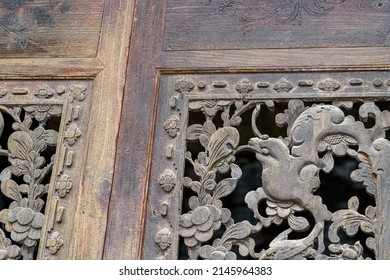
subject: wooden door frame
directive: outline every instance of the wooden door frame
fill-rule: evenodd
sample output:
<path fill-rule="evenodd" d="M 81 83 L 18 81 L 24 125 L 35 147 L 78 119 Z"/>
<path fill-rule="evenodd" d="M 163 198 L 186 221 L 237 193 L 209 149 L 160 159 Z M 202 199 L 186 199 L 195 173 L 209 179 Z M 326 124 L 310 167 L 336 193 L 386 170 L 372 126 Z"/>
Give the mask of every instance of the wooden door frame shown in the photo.
<path fill-rule="evenodd" d="M 134 18 L 138 19 L 134 23 L 126 79 L 125 93 L 120 127 L 115 165 L 115 174 L 113 182 L 106 239 L 105 242 L 104 259 L 142 259 L 142 251 L 146 210 L 147 195 L 150 182 L 150 170 L 154 130 L 157 102 L 158 89 L 160 76 L 169 73 L 184 73 L 208 72 L 212 73 L 245 72 L 300 71 L 323 71 L 386 70 L 390 69 L 390 47 L 363 48 L 286 49 L 195 51 L 171 51 L 163 50 L 164 22 L 166 15 L 168 0 L 156 1 L 155 0 L 137 1 Z"/>
<path fill-rule="evenodd" d="M 60 259 L 102 259 L 107 225 L 108 209 L 110 197 L 116 149 L 115 149 L 120 120 L 128 50 L 131 33 L 135 0 L 115 0 L 111 1 L 105 1 L 99 43 L 95 58 L 0 58 L 0 80 L 12 80 L 18 85 L 30 80 L 55 80 L 59 82 L 73 80 L 85 80 L 92 83 L 92 106 L 88 128 L 88 135 L 86 131 L 81 137 L 88 143 L 83 148 L 86 153 L 86 157 L 77 158 L 77 166 L 82 166 L 82 170 L 78 170 L 80 176 L 73 179 L 77 186 L 73 186 L 72 191 L 78 199 L 70 201 L 66 206 L 75 217 L 67 217 L 67 220 L 73 220 L 72 224 L 65 224 L 72 232 L 71 236 L 64 236 L 63 250 L 59 249 L 49 258 Z M 38 258 L 45 258 L 43 251 L 46 244 L 42 244 Z M 54 216 L 52 212 L 46 216 Z"/>

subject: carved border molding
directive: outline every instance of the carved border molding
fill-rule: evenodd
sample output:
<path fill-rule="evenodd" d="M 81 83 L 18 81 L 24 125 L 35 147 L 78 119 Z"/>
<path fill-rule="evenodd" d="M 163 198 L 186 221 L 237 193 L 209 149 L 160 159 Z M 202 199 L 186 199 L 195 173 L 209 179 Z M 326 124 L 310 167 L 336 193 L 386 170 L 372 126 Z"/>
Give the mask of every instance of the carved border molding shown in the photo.
<path fill-rule="evenodd" d="M 2 227 L 0 242 L 0 249 L 4 250 L 1 257 L 5 259 L 14 258 L 32 259 L 37 257 L 47 259 L 62 258 L 60 253 L 62 248 L 70 249 L 72 226 L 69 222 L 75 219 L 71 216 L 75 211 L 77 188 L 80 179 L 82 162 L 85 152 L 83 148 L 89 113 L 90 103 L 90 82 L 80 81 L 43 81 L 35 82 L 5 81 L 0 84 L 0 105 L 2 113 L 10 115 L 15 123 L 11 126 L 15 131 L 9 136 L 7 148 L 4 152 L 8 156 L 11 166 L 3 170 L 1 174 L 1 189 L 4 196 L 13 201 L 8 209 L 0 209 L 0 220 Z M 55 147 L 54 152 L 49 163 L 40 154 L 44 152 L 48 146 Z M 56 117 L 59 121 L 57 130 L 46 126 L 52 117 Z M 23 176 L 24 185 L 20 183 L 19 176 Z"/>
<path fill-rule="evenodd" d="M 377 259 L 390 258 L 383 248 L 387 246 L 390 235 L 390 228 L 385 217 L 390 210 L 388 201 L 383 199 L 389 194 L 387 169 L 388 161 L 380 155 L 382 150 L 389 150 L 390 142 L 383 137 L 390 126 L 390 112 L 377 108 L 376 101 L 385 102 L 390 100 L 390 77 L 388 72 L 309 72 L 287 73 L 213 74 L 163 75 L 160 84 L 155 138 L 159 144 L 154 146 L 149 193 L 148 210 L 152 215 L 146 217 L 144 258 L 175 259 L 180 235 L 184 242 L 190 259 L 234 259 L 238 255 L 231 250 L 232 246 L 237 246 L 239 254 L 257 259 L 292 259 L 296 258 L 333 259 L 362 259 L 363 246 L 358 242 L 351 245 L 340 243 L 337 234 L 341 229 L 349 236 L 354 236 L 359 230 L 369 235 L 364 246 L 374 252 Z M 319 186 L 318 172 L 322 170 L 326 175 L 334 169 L 334 156 L 339 157 L 347 154 L 359 162 L 359 168 L 350 174 L 353 181 L 362 182 L 368 195 L 374 196 L 376 204 L 368 207 L 360 214 L 358 198 L 353 196 L 348 200 L 348 208 L 331 213 L 318 195 L 312 195 Z M 242 175 L 242 171 L 235 161 L 235 154 L 244 150 L 252 152 L 263 166 L 262 187 L 247 193 L 245 202 L 259 223 L 251 224 L 247 221 L 235 223 L 228 208 L 224 208 L 220 198 L 231 195 Z M 289 108 L 275 117 L 275 125 L 287 127 L 287 138 L 274 138 L 262 134 L 256 123 L 261 110 L 274 110 L 276 102 L 286 104 Z M 289 229 L 282 232 L 262 251 L 256 252 L 253 234 L 273 224 L 279 225 L 287 222 Z M 252 139 L 247 143 L 241 143 L 239 130 L 245 111 L 251 114 Z M 184 188 L 189 188 L 194 195 L 189 199 L 186 212 L 181 213 Z M 190 142 L 197 143 L 205 150 L 194 155 L 185 149 Z M 304 181 L 296 181 L 296 192 L 282 191 L 280 185 L 292 184 L 297 177 Z M 323 234 L 329 235 L 331 255 L 324 253 Z M 275 178 L 286 176 L 295 168 L 297 172 L 287 181 L 278 185 Z M 198 179 L 184 177 L 186 160 Z M 306 232 L 306 238 L 291 240 L 288 236 L 293 232 Z M 314 225 L 298 214 L 304 210 L 310 212 L 314 219 Z M 262 200 L 267 202 L 266 216 L 261 215 L 257 209 Z M 354 108 L 358 108 L 358 121 L 347 113 Z M 368 118 L 373 118 L 376 123 L 370 129 L 364 126 Z M 190 112 L 195 112 L 204 123 L 196 123 L 191 117 Z M 273 167 L 269 158 L 278 156 L 279 167 Z M 224 229 L 224 234 L 218 238 L 214 237 L 215 232 Z M 324 231 L 324 223 L 331 224 L 329 232 Z M 316 119 L 323 119 L 321 126 L 316 126 Z M 371 176 L 380 177 L 382 181 L 372 181 Z M 217 174 L 225 174 L 225 179 L 217 179 Z M 275 168 L 273 176 L 267 166 Z M 147 242 L 155 239 L 155 246 Z M 313 135 L 315 140 L 306 135 Z"/>

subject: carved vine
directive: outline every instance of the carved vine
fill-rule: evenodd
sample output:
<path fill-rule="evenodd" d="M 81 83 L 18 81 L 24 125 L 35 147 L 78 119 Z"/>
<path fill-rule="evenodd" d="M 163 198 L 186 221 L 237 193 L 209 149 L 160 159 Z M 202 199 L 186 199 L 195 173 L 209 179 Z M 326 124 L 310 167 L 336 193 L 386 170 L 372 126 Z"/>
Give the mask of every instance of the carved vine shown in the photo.
<path fill-rule="evenodd" d="M 53 117 L 63 117 L 63 106 L 50 103 L 42 103 L 30 105 L 20 105 L 14 106 L 0 105 L 0 137 L 7 137 L 5 148 L 0 147 L 0 156 L 7 158 L 9 165 L 2 170 L 0 174 L 1 189 L 0 198 L 1 205 L 0 218 L 0 259 L 32 259 L 36 257 L 37 249 L 41 241 L 51 254 L 56 254 L 64 242 L 59 232 L 52 230 L 55 225 L 51 225 L 47 239 L 42 241 L 44 236 L 43 227 L 50 213 L 45 213 L 45 207 L 50 187 L 49 182 L 51 176 L 57 176 L 52 171 L 56 152 L 58 161 L 61 157 L 58 152 L 74 145 L 77 140 L 81 135 L 81 131 L 74 121 L 78 119 L 80 108 L 75 104 L 75 100 L 83 100 L 86 87 L 74 85 L 70 87 L 58 87 L 57 91 L 47 86 L 40 87 L 31 91 L 37 98 L 51 98 L 56 92 L 61 95 L 67 94 L 70 103 L 68 107 L 69 112 L 65 114 L 69 118 L 64 132 L 48 128 L 47 123 Z M 71 160 L 65 159 L 54 186 L 58 201 L 65 198 L 73 187 L 71 174 L 66 171 L 71 165 Z M 55 203 L 49 207 L 49 212 L 53 212 L 57 223 L 61 222 L 64 207 L 59 204 Z M 9 135 L 3 135 L 4 129 L 11 130 Z M 60 136 L 64 143 L 57 147 Z M 67 153 L 75 154 L 70 149 Z M 8 122 L 4 122 L 6 115 Z M 27 89 L 26 94 L 31 90 Z"/>
<path fill-rule="evenodd" d="M 321 197 L 314 194 L 320 185 L 319 171 L 330 173 L 334 167 L 334 156 L 342 157 L 347 155 L 359 161 L 359 167 L 351 173 L 351 179 L 356 182 L 360 182 L 366 187 L 367 193 L 377 199 L 382 187 L 376 176 L 384 170 L 388 170 L 390 163 L 381 156 L 380 151 L 390 151 L 390 142 L 384 138 L 385 132 L 390 126 L 390 111 L 382 111 L 372 102 L 363 103 L 359 109 L 360 122 L 351 115 L 346 115 L 338 106 L 317 104 L 307 107 L 302 100 L 293 99 L 288 102 L 288 109 L 276 116 L 276 125 L 287 128 L 287 138 L 275 138 L 262 134 L 255 123 L 261 108 L 274 109 L 273 101 L 248 101 L 226 99 L 202 100 L 189 101 L 189 110 L 202 112 L 206 118 L 203 124 L 193 124 L 188 127 L 186 133 L 187 142 L 198 141 L 204 150 L 193 156 L 188 150 L 185 155 L 186 160 L 192 167 L 197 179 L 185 177 L 181 183 L 193 193 L 188 202 L 190 211 L 181 215 L 179 233 L 188 249 L 189 259 L 237 259 L 237 251 L 241 256 L 262 259 L 363 259 L 363 248 L 359 241 L 353 245 L 342 242 L 339 236 L 340 231 L 344 231 L 347 236 L 352 237 L 360 231 L 368 235 L 365 246 L 374 252 L 376 251 L 375 226 L 378 221 L 375 206 L 368 206 L 363 214 L 359 212 L 359 201 L 357 197 L 351 197 L 348 202 L 348 208 L 330 212 Z M 242 175 L 241 169 L 235 162 L 235 155 L 245 150 L 255 153 L 257 159 L 262 165 L 262 187 L 247 193 L 245 200 L 248 207 L 253 213 L 257 223 L 252 224 L 245 220 L 237 223 L 232 219 L 230 210 L 224 207 L 221 198 L 232 194 Z M 286 222 L 289 228 L 280 233 L 269 245 L 260 252 L 256 252 L 254 234 L 274 224 L 279 225 Z M 240 132 L 236 127 L 242 123 L 241 115 L 247 111 L 252 111 L 252 129 L 255 136 L 246 144 L 240 145 Z M 334 90 L 339 87 L 332 80 L 324 80 L 324 89 Z M 314 225 L 299 213 L 307 210 L 314 219 Z M 289 239 L 292 232 L 304 233 L 305 237 L 298 239 Z M 367 129 L 364 124 L 370 116 L 376 123 Z M 218 116 L 223 120 L 222 127 L 216 127 L 214 120 Z M 259 206 L 262 202 L 266 203 L 265 215 L 259 212 Z M 338 105 L 348 107 L 352 106 L 347 102 Z M 329 238 L 330 244 L 326 246 L 325 235 Z M 329 229 L 325 233 L 325 224 L 330 224 Z M 331 251 L 330 255 L 325 254 L 326 250 Z M 217 230 L 221 235 L 216 239 Z M 232 250 L 235 245 L 238 250 Z"/>

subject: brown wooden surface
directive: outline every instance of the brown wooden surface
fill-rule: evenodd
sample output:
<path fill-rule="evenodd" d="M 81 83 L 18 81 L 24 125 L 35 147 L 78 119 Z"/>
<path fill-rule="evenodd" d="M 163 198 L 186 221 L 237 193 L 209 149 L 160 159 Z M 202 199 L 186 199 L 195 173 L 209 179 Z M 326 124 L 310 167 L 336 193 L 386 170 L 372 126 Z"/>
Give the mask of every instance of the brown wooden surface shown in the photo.
<path fill-rule="evenodd" d="M 92 79 L 105 67 L 100 60 L 96 58 L 21 58 L 17 59 L 0 59 L 0 79 L 50 79 L 54 78 L 61 79 Z"/>
<path fill-rule="evenodd" d="M 70 161 L 70 154 L 66 160 L 71 162 L 72 187 L 65 199 L 60 200 L 54 196 L 56 184 L 53 177 L 53 186 L 48 199 L 47 218 L 45 222 L 45 231 L 55 227 L 51 232 L 42 232 L 42 242 L 39 249 L 38 258 L 71 259 L 102 259 L 114 164 L 116 142 L 119 126 L 128 50 L 132 24 L 135 1 L 131 0 L 97 1 L 85 1 L 71 0 L 49 1 L 58 5 L 71 4 L 70 10 L 65 13 L 59 13 L 53 19 L 55 26 L 38 26 L 33 13 L 34 8 L 48 8 L 48 0 L 30 2 L 6 0 L 0 3 L 0 18 L 8 13 L 17 13 L 17 17 L 25 17 L 33 24 L 24 30 L 30 39 L 25 48 L 8 32 L 0 26 L 0 79 L 6 80 L 0 84 L 4 93 L 20 102 L 27 102 L 31 98 L 25 94 L 34 94 L 36 86 L 29 88 L 25 84 L 42 86 L 47 84 L 58 90 L 56 85 L 71 85 L 79 83 L 87 86 L 87 101 L 79 108 L 81 116 L 89 116 L 81 121 L 82 130 L 74 158 Z M 52 255 L 44 240 L 52 238 L 53 231 L 59 231 L 63 246 Z M 58 156 L 66 155 L 63 148 Z M 23 80 L 37 80 L 30 83 Z M 51 17 L 45 17 L 49 22 Z M 59 211 L 64 211 L 62 217 Z"/>
<path fill-rule="evenodd" d="M 166 2 L 162 1 L 145 0 L 137 2 L 134 19 L 138 19 L 134 22 L 126 80 L 126 84 L 117 153 L 113 187 L 111 196 L 109 216 L 104 254 L 104 259 L 140 259 L 146 202 L 146 187 L 148 183 L 148 177 L 150 146 L 150 142 L 152 138 L 154 105 L 157 70 L 154 65 L 162 45 L 163 20 Z M 141 19 L 149 19 L 144 21 Z"/>
<path fill-rule="evenodd" d="M 352 11 L 357 11 L 355 5 L 360 1 L 353 1 L 335 6 L 326 17 L 313 17 L 303 13 L 301 25 L 289 25 L 288 29 L 293 30 L 292 35 L 284 36 L 287 27 L 271 23 L 267 30 L 285 30 L 276 36 L 277 43 L 271 46 L 269 40 L 276 32 L 265 34 L 263 29 L 254 29 L 249 37 L 241 38 L 235 28 L 241 23 L 235 18 L 219 18 L 219 23 L 214 25 L 217 17 L 204 14 L 207 4 L 225 2 L 216 0 L 193 1 L 166 0 L 162 1 L 138 1 L 136 5 L 134 26 L 130 50 L 122 115 L 119 136 L 104 255 L 104 259 L 133 259 L 142 258 L 145 216 L 152 214 L 153 206 L 147 210 L 146 205 L 148 188 L 154 187 L 156 177 L 150 177 L 150 172 L 153 140 L 157 146 L 160 139 L 153 138 L 154 124 L 165 122 L 159 118 L 156 110 L 160 75 L 172 73 L 183 75 L 193 73 L 259 72 L 323 70 L 327 71 L 350 70 L 365 70 L 390 69 L 390 53 L 387 44 L 387 31 L 385 27 L 389 14 L 388 7 L 375 7 L 364 4 L 361 8 L 366 10 L 370 17 L 378 14 L 378 21 L 374 22 L 359 14 L 352 16 Z M 302 33 L 308 25 L 313 26 L 311 36 L 294 36 L 295 29 Z M 348 17 L 351 21 L 346 25 L 341 23 Z M 151 243 L 155 246 L 153 237 L 144 241 Z M 331 34 L 331 29 L 342 32 L 339 34 Z M 325 23 L 330 24 L 331 28 L 322 27 Z M 256 32 L 263 32 L 262 36 L 255 36 Z M 206 28 L 209 22 L 213 28 Z M 300 49 L 304 47 L 325 47 Z M 343 21 L 335 16 L 344 17 Z M 281 46 L 285 39 L 287 44 Z M 240 3 L 240 1 L 224 1 Z M 336 23 L 330 22 L 332 18 Z M 286 47 L 290 49 L 277 49 Z M 194 8 L 195 4 L 200 8 Z"/>
<path fill-rule="evenodd" d="M 78 57 L 91 58 L 96 56 L 99 39 L 102 16 L 103 12 L 104 0 L 64 0 L 52 1 L 48 0 L 30 1 L 5 0 L 0 2 L 0 57 L 6 57 L 10 58 L 21 57 L 29 58 L 34 57 Z"/>
<path fill-rule="evenodd" d="M 106 2 L 98 54 L 98 58 L 104 65 L 104 69 L 95 79 L 93 85 L 94 90 L 89 132 L 88 137 L 88 153 L 84 165 L 84 171 L 78 201 L 74 231 L 77 236 L 73 245 L 71 259 L 101 259 L 103 255 L 104 243 L 106 232 L 108 209 L 111 190 L 115 156 L 115 150 L 121 112 L 128 48 L 130 37 L 133 15 L 134 1 L 122 0 Z"/>
<path fill-rule="evenodd" d="M 388 22 L 390 18 L 390 7 L 385 3 L 379 1 L 359 0 L 337 1 L 322 1 L 252 0 L 248 1 L 236 0 L 169 0 L 168 5 L 164 46 L 164 50 L 205 50 L 269 48 L 273 49 L 296 48 L 314 48 L 374 46 L 389 46 L 390 42 L 388 36 Z"/>

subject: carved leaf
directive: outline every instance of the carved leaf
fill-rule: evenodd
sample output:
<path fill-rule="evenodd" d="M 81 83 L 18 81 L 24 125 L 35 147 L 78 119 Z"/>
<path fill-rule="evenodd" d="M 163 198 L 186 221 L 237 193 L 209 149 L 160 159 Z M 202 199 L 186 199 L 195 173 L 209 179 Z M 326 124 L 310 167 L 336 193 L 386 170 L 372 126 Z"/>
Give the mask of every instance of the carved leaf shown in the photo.
<path fill-rule="evenodd" d="M 310 226 L 309 223 L 306 218 L 292 215 L 289 215 L 288 218 L 288 223 L 291 228 L 292 229 L 297 232 L 302 232 L 308 230 Z"/>
<path fill-rule="evenodd" d="M 11 179 L 7 179 L 1 182 L 1 190 L 4 195 L 18 202 L 22 201 L 22 197 L 18 189 L 18 186 L 16 182 Z"/>
<path fill-rule="evenodd" d="M 390 112 L 386 110 L 386 111 L 381 112 L 379 108 L 372 102 L 365 102 L 359 109 L 359 115 L 362 120 L 362 121 L 366 121 L 370 117 L 374 117 L 376 122 L 375 126 L 374 127 L 376 133 L 377 131 L 377 135 L 372 135 L 375 137 L 384 137 L 384 130 L 390 127 Z"/>
<path fill-rule="evenodd" d="M 54 130 L 48 129 L 50 130 L 45 130 L 43 135 L 42 135 L 47 145 L 51 146 L 55 146 L 57 144 L 58 132 Z"/>
<path fill-rule="evenodd" d="M 331 152 L 327 152 L 321 160 L 321 164 L 322 170 L 326 173 L 327 173 L 331 172 L 334 166 L 334 161 L 333 156 Z"/>
<path fill-rule="evenodd" d="M 293 99 L 289 101 L 288 105 L 288 109 L 284 110 L 284 113 L 280 113 L 276 115 L 275 121 L 278 126 L 281 127 L 285 125 L 287 125 L 287 135 L 290 136 L 291 129 L 293 124 L 300 114 L 304 111 L 305 107 L 303 101 L 297 99 Z"/>
<path fill-rule="evenodd" d="M 28 157 L 29 153 L 33 150 L 33 147 L 34 143 L 30 135 L 25 132 L 19 131 L 15 131 L 17 132 L 12 133 L 9 138 L 8 141 L 8 149 L 11 154 L 15 157 L 17 158 L 26 160 Z"/>
<path fill-rule="evenodd" d="M 204 131 L 209 135 L 211 135 L 215 133 L 216 132 L 216 128 L 214 123 L 210 121 L 206 121 L 203 125 Z"/>
<path fill-rule="evenodd" d="M 242 176 L 242 172 L 239 166 L 233 163 L 229 165 L 232 171 L 231 174 L 232 178 L 228 178 L 224 179 L 218 183 L 215 189 L 214 195 L 214 199 L 216 199 L 227 196 L 228 195 L 233 192 L 236 187 L 238 179 Z"/>
<path fill-rule="evenodd" d="M 231 178 L 226 178 L 218 183 L 215 189 L 214 196 L 215 200 L 216 199 L 227 196 L 228 195 L 233 192 L 235 188 L 237 183 L 237 179 Z"/>
<path fill-rule="evenodd" d="M 252 232 L 252 226 L 247 220 L 240 222 L 233 225 L 228 228 L 223 235 L 221 239 L 222 243 L 223 243 L 229 240 L 240 240 L 245 238 L 249 236 Z"/>
<path fill-rule="evenodd" d="M 253 238 L 247 237 L 247 238 L 233 242 L 239 246 L 239 251 L 240 255 L 245 257 L 246 256 L 250 255 L 253 257 L 257 257 L 256 253 L 254 252 L 255 248 L 255 242 Z"/>
<path fill-rule="evenodd" d="M 357 197 L 355 196 L 354 196 L 350 198 L 348 202 L 348 208 L 351 210 L 353 210 L 357 212 L 358 210 L 359 205 L 359 201 Z"/>
<path fill-rule="evenodd" d="M 209 165 L 212 166 L 216 163 L 232 154 L 234 150 L 237 146 L 239 142 L 239 133 L 236 128 L 230 127 L 219 128 L 211 137 L 208 146 L 208 150 L 210 154 L 210 160 Z"/>
<path fill-rule="evenodd" d="M 368 156 L 362 153 L 358 153 L 358 159 L 362 162 L 358 164 L 358 169 L 352 171 L 350 176 L 353 181 L 363 183 L 364 186 L 366 186 L 366 191 L 370 194 L 375 195 L 376 191 L 376 182 L 373 174 L 372 167 L 369 160 Z"/>
<path fill-rule="evenodd" d="M 2 182 L 7 179 L 10 179 L 12 174 L 12 166 L 10 166 L 6 168 L 0 173 L 0 181 Z"/>
<path fill-rule="evenodd" d="M 202 164 L 196 163 L 194 165 L 194 170 L 195 174 L 201 177 L 203 177 L 205 172 L 206 172 L 206 171 L 205 167 Z"/>
<path fill-rule="evenodd" d="M 338 230 L 341 228 L 345 231 L 348 236 L 352 237 L 357 233 L 360 227 L 365 233 L 374 233 L 374 226 L 372 222 L 368 217 L 364 216 L 353 210 L 340 210 L 333 213 L 332 219 L 333 223 L 329 226 L 329 240 L 333 243 L 337 243 L 341 241 L 337 234 Z"/>
<path fill-rule="evenodd" d="M 198 140 L 201 135 L 205 133 L 205 131 L 202 125 L 198 124 L 196 124 L 189 126 L 187 129 L 187 140 L 194 141 L 194 140 Z"/>
<path fill-rule="evenodd" d="M 370 237 L 366 239 L 366 244 L 368 248 L 374 252 L 376 251 L 376 242 L 374 238 L 372 237 Z"/>
<path fill-rule="evenodd" d="M 4 127 L 4 119 L 2 114 L 0 111 L 0 137 L 2 135 Z"/>

